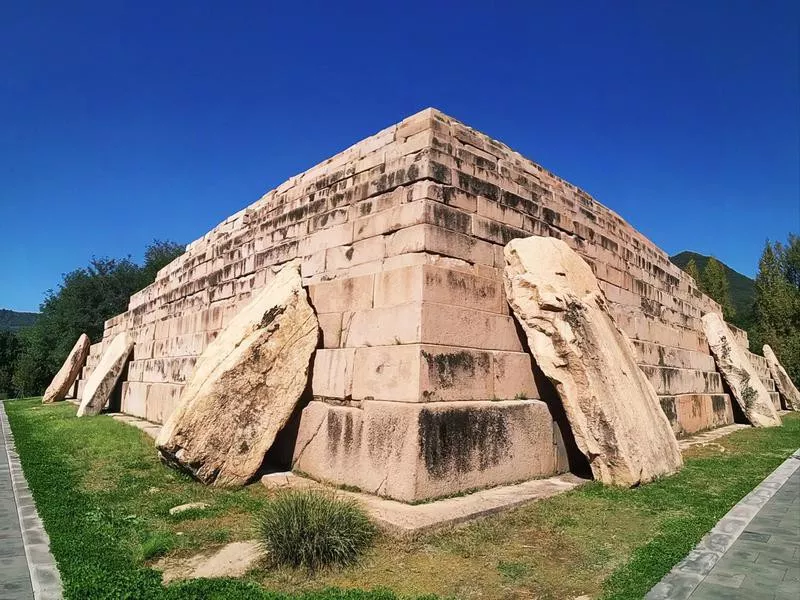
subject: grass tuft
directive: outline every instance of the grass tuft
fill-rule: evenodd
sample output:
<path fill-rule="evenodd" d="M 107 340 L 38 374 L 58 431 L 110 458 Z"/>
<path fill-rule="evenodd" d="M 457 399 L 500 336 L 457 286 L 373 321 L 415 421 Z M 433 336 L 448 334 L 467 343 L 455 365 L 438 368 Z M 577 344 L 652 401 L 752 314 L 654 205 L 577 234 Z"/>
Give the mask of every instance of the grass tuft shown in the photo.
<path fill-rule="evenodd" d="M 272 561 L 277 564 L 295 567 L 305 567 L 312 571 L 328 566 L 351 564 L 371 545 L 376 532 L 375 527 L 364 513 L 354 502 L 342 500 L 332 494 L 311 490 L 294 490 L 280 493 L 267 502 L 260 515 L 258 526 L 260 540 Z"/>
<path fill-rule="evenodd" d="M 175 545 L 175 540 L 171 533 L 159 532 L 149 536 L 141 545 L 141 554 L 144 561 L 162 556 L 168 553 Z"/>

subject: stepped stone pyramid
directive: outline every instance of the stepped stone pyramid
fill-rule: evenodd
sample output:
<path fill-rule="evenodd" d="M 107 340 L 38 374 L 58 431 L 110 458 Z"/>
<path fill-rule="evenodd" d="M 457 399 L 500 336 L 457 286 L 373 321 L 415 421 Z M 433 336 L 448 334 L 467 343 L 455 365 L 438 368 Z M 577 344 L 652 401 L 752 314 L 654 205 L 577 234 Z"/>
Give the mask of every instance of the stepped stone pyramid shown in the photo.
<path fill-rule="evenodd" d="M 309 403 L 292 421 L 271 453 L 273 459 L 317 478 L 410 502 L 562 472 L 569 468 L 567 446 L 546 381 L 539 376 L 507 306 L 503 285 L 503 246 L 513 238 L 535 235 L 561 237 L 592 266 L 618 323 L 635 345 L 640 367 L 651 382 L 677 435 L 732 423 L 732 408 L 703 333 L 700 315 L 720 308 L 653 243 L 593 197 L 505 146 L 434 109 L 427 109 L 366 139 L 277 187 L 187 246 L 186 253 L 160 271 L 154 283 L 131 297 L 128 310 L 106 322 L 103 342 L 93 345 L 77 391 L 78 397 L 103 348 L 121 331 L 129 331 L 135 341 L 134 356 L 119 390 L 121 411 L 162 424 L 174 409 L 199 354 L 255 291 L 266 285 L 281 264 L 300 259 L 303 279 L 322 329 L 322 341 L 314 360 Z M 753 355 L 753 361 L 777 401 L 765 360 Z M 737 332 L 742 345 L 747 346 L 746 333 Z"/>

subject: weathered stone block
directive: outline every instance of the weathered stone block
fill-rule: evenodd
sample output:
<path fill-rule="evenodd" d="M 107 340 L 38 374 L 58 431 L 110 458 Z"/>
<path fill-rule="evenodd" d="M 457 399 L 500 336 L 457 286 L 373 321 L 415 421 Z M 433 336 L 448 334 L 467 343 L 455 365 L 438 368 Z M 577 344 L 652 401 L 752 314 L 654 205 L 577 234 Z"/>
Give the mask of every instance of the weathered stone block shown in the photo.
<path fill-rule="evenodd" d="M 69 390 L 75 382 L 84 366 L 89 352 L 90 345 L 90 341 L 86 333 L 81 335 L 67 357 L 64 363 L 57 373 L 45 392 L 42 399 L 42 403 L 50 403 L 63 400 Z"/>
<path fill-rule="evenodd" d="M 682 464 L 681 455 L 669 423 L 659 406 L 655 392 L 636 364 L 633 346 L 617 327 L 606 306 L 606 302 L 591 270 L 585 262 L 561 240 L 534 237 L 512 242 L 506 246 L 506 293 L 514 313 L 527 335 L 531 351 L 538 365 L 556 388 L 563 405 L 578 447 L 588 459 L 594 475 L 598 480 L 619 485 L 636 485 L 676 471 Z"/>
<path fill-rule="evenodd" d="M 203 482 L 216 485 L 242 485 L 256 473 L 278 433 L 290 417 L 307 384 L 307 370 L 318 340 L 317 321 L 302 287 L 298 266 L 289 265 L 263 290 L 231 320 L 228 326 L 206 349 L 192 378 L 184 388 L 179 405 L 164 425 L 156 443 L 165 460 L 185 469 Z"/>
<path fill-rule="evenodd" d="M 677 436 L 685 436 L 701 431 L 728 425 L 734 423 L 731 401 L 727 394 L 682 394 L 680 395 L 660 395 L 659 399 L 663 410 L 670 422 L 674 431 Z"/>
<path fill-rule="evenodd" d="M 535 400 L 521 401 L 407 404 L 392 402 L 364 401 L 361 408 L 328 405 L 322 402 L 313 402 L 304 409 L 294 453 L 294 468 L 321 480 L 409 502 L 424 500 L 489 486 L 520 481 L 564 471 L 567 467 L 563 443 L 545 404 Z"/>
<path fill-rule="evenodd" d="M 706 313 L 702 319 L 705 333 L 718 367 L 737 402 L 752 425 L 757 426 L 779 426 L 781 422 L 769 394 L 749 360 L 745 352 L 718 313 Z"/>
<path fill-rule="evenodd" d="M 103 353 L 99 362 L 88 379 L 81 398 L 81 403 L 77 412 L 77 416 L 92 415 L 99 413 L 108 402 L 133 349 L 134 343 L 129 334 L 124 332 L 115 336 Z"/>

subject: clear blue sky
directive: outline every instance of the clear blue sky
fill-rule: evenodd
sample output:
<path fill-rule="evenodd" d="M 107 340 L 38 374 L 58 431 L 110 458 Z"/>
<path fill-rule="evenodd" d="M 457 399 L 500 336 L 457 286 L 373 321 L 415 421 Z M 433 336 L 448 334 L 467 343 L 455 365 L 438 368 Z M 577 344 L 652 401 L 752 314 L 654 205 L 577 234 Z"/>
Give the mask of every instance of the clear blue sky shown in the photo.
<path fill-rule="evenodd" d="M 800 81 L 798 28 L 800 3 L 775 1 L 438 3 L 256 2 L 43 2 L 28 0 L 0 6 L 0 211 L 3 243 L 0 255 L 0 307 L 36 311 L 45 290 L 57 286 L 63 273 L 86 264 L 92 256 L 140 258 L 146 244 L 155 238 L 189 242 L 281 182 L 359 140 L 429 105 L 499 139 L 596 196 L 671 254 L 688 248 L 716 256 L 744 274 L 753 275 L 766 238 L 785 240 L 789 231 L 800 231 Z"/>

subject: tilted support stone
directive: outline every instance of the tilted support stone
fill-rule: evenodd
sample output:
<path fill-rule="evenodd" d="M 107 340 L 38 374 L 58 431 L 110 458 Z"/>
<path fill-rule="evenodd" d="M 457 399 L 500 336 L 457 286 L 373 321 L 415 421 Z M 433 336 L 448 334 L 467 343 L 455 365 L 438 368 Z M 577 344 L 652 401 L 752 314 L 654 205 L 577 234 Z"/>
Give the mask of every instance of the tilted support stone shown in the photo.
<path fill-rule="evenodd" d="M 80 373 L 86 361 L 89 351 L 91 342 L 89 338 L 86 334 L 82 334 L 70 352 L 65 361 L 44 393 L 42 400 L 43 403 L 49 403 L 64 400 L 68 391 L 73 385 Z"/>
<path fill-rule="evenodd" d="M 100 361 L 88 379 L 78 411 L 77 416 L 93 415 L 99 413 L 108 402 L 129 358 L 134 346 L 134 341 L 128 333 L 122 332 L 117 335 L 103 353 Z"/>
<path fill-rule="evenodd" d="M 183 391 L 179 405 L 166 422 L 157 440 L 157 446 L 166 461 L 190 473 L 204 483 L 224 486 L 243 485 L 256 474 L 276 436 L 290 418 L 307 385 L 310 362 L 318 342 L 319 332 L 318 322 L 301 282 L 298 265 L 291 264 L 286 267 L 238 313 L 203 353 L 193 374 Z"/>
<path fill-rule="evenodd" d="M 761 427 L 780 426 L 781 421 L 774 407 L 766 388 L 742 347 L 738 344 L 731 331 L 720 314 L 712 312 L 705 314 L 702 318 L 703 327 L 718 368 L 748 420 L 753 426 Z"/>
<path fill-rule="evenodd" d="M 590 266 L 563 241 L 553 238 L 533 237 L 511 241 L 505 248 L 505 287 L 509 303 L 527 336 L 532 355 L 543 372 L 554 385 L 560 397 L 578 447 L 588 458 L 595 479 L 616 485 L 633 486 L 677 471 L 682 466 L 682 458 L 671 426 L 661 408 L 654 390 L 637 365 L 633 345 L 616 325 Z"/>
<path fill-rule="evenodd" d="M 786 402 L 788 408 L 795 411 L 800 411 L 800 392 L 790 378 L 770 346 L 765 344 L 763 347 L 763 352 L 773 379 L 780 394 Z"/>

